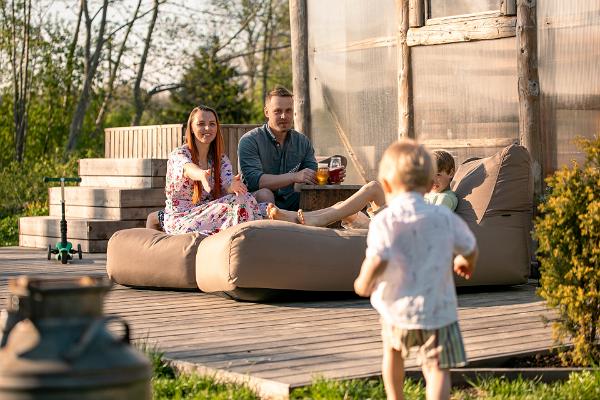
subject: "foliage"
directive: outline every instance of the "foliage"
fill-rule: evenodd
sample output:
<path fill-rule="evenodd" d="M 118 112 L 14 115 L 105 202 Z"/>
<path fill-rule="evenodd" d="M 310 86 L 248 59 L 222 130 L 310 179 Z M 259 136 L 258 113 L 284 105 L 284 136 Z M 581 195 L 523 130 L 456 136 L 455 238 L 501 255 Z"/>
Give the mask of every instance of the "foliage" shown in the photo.
<path fill-rule="evenodd" d="M 214 379 L 209 377 L 200 377 L 196 375 L 177 375 L 172 367 L 165 361 L 160 353 L 153 352 L 149 354 L 152 362 L 153 370 L 152 384 L 153 396 L 154 400 L 165 399 L 214 399 L 218 400 L 235 399 L 257 399 L 260 398 L 246 386 L 218 382 Z"/>
<path fill-rule="evenodd" d="M 0 205 L 0 246 L 18 245 L 18 218 L 23 216 L 48 215 L 48 185 L 43 182 L 43 176 L 57 177 L 62 176 L 77 176 L 77 160 L 82 154 L 77 154 L 63 164 L 59 156 L 41 158 L 36 160 L 28 159 L 21 163 L 14 161 L 9 162 L 0 169 L 0 198 L 4 199 Z"/>
<path fill-rule="evenodd" d="M 385 399 L 385 390 L 381 379 L 356 379 L 344 381 L 334 381 L 321 378 L 317 378 L 311 386 L 294 389 L 289 397 L 292 399 L 313 399 L 317 400 L 334 399 Z M 404 393 L 406 399 L 425 399 L 425 391 L 422 385 L 408 379 L 404 382 Z"/>
<path fill-rule="evenodd" d="M 546 180 L 551 191 L 539 208 L 541 215 L 535 220 L 535 235 L 539 243 L 538 253 L 541 264 L 541 286 L 539 293 L 547 302 L 549 306 L 557 310 L 559 317 L 553 324 L 555 338 L 560 343 L 566 343 L 572 339 L 573 349 L 563 349 L 561 356 L 564 363 L 572 363 L 578 365 L 586 365 L 593 361 L 600 362 L 600 348 L 598 344 L 600 320 L 600 146 L 600 136 L 596 136 L 593 140 L 580 140 L 581 145 L 586 154 L 586 159 L 582 167 L 575 162 L 571 168 L 564 167 Z"/>
<path fill-rule="evenodd" d="M 590 400 L 600 398 L 600 370 L 592 371 L 586 371 L 579 373 L 572 373 L 566 382 L 557 382 L 549 384 L 539 382 L 539 380 L 528 380 L 521 377 L 511 381 L 502 377 L 503 378 L 480 379 L 470 385 L 473 386 L 469 389 L 454 392 L 452 398 L 456 400 L 497 399 L 544 400 L 553 400 L 557 399 L 566 400 Z"/>
<path fill-rule="evenodd" d="M 250 111 L 251 105 L 249 101 L 241 95 L 245 88 L 238 78 L 238 73 L 234 67 L 219 60 L 215 55 L 215 51 L 219 46 L 219 39 L 213 36 L 211 46 L 200 48 L 197 53 L 191 56 L 188 64 L 185 69 L 181 83 L 182 87 L 172 93 L 173 106 L 172 117 L 175 121 L 187 121 L 190 110 L 199 104 L 204 104 L 216 109 L 219 114 L 220 120 L 224 123 L 245 123 L 250 122 Z"/>

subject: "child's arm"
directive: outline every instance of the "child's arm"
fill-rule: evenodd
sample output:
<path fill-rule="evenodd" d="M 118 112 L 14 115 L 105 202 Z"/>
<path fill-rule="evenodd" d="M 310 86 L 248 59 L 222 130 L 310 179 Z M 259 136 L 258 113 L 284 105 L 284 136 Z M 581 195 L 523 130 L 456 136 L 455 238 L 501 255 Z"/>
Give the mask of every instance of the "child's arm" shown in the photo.
<path fill-rule="evenodd" d="M 387 266 L 388 262 L 389 261 L 381 259 L 378 255 L 374 257 L 368 257 L 363 261 L 359 275 L 354 283 L 354 288 L 356 293 L 361 296 L 366 297 L 370 296 L 373 291 L 376 280 L 383 272 Z"/>
<path fill-rule="evenodd" d="M 475 267 L 478 256 L 478 249 L 476 246 L 473 251 L 467 255 L 457 255 L 454 259 L 454 265 L 453 269 L 456 274 L 468 280 L 471 277 Z"/>

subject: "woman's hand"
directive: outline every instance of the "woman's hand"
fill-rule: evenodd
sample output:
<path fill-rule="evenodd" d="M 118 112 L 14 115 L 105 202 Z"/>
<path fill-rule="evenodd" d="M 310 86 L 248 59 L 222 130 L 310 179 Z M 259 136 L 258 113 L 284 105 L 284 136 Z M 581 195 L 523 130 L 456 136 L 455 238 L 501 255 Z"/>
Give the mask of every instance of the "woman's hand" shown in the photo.
<path fill-rule="evenodd" d="M 199 181 L 206 192 L 210 193 L 212 189 L 210 182 L 211 169 L 203 169 L 197 165 L 192 163 L 186 163 L 183 168 L 184 172 L 184 176 L 195 181 Z"/>
<path fill-rule="evenodd" d="M 235 193 L 236 195 L 240 195 L 245 194 L 248 192 L 247 188 L 245 185 L 241 180 L 241 176 L 242 175 L 238 174 L 233 177 L 233 178 L 231 183 L 228 189 L 228 193 Z"/>
<path fill-rule="evenodd" d="M 211 192 L 212 188 L 210 183 L 211 169 L 199 169 L 198 181 L 200 181 L 202 185 L 204 190 L 209 193 Z"/>

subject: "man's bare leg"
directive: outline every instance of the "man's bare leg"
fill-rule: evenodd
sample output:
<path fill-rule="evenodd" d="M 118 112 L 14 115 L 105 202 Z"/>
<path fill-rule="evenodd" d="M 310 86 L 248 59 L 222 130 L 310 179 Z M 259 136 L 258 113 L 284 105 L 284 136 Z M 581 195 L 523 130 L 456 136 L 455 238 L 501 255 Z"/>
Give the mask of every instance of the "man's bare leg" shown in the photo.
<path fill-rule="evenodd" d="M 375 181 L 371 181 L 363 186 L 355 193 L 347 199 L 332 206 L 323 209 L 303 213 L 304 219 L 304 224 L 312 226 L 326 226 L 332 223 L 351 216 L 359 212 L 367 205 L 372 204 L 377 208 L 385 205 L 385 196 L 381 185 Z M 297 222 L 298 218 L 298 214 L 292 211 L 282 210 L 274 206 L 270 208 L 269 216 L 271 219 L 282 220 L 293 222 Z"/>

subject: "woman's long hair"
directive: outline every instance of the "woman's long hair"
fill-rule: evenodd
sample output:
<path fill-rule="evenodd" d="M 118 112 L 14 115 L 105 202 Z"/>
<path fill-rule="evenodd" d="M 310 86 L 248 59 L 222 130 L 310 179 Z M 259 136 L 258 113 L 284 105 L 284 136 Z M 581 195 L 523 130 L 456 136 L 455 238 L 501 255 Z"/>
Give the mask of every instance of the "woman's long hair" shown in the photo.
<path fill-rule="evenodd" d="M 211 193 L 214 199 L 221 198 L 221 167 L 220 165 L 224 146 L 218 114 L 214 109 L 204 105 L 199 105 L 192 110 L 189 116 L 187 123 L 185 137 L 186 135 L 186 143 L 190 150 L 192 157 L 192 162 L 197 165 L 199 160 L 195 139 L 192 128 L 193 120 L 194 116 L 199 112 L 204 111 L 210 111 L 215 117 L 217 125 L 217 130 L 215 138 L 210 144 L 209 148 L 208 157 L 209 161 L 212 160 L 212 171 L 214 178 L 214 184 Z M 194 181 L 192 202 L 195 204 L 200 201 L 202 190 L 200 181 Z"/>

